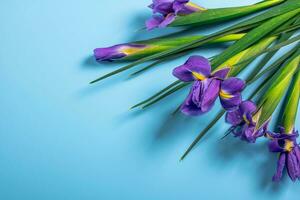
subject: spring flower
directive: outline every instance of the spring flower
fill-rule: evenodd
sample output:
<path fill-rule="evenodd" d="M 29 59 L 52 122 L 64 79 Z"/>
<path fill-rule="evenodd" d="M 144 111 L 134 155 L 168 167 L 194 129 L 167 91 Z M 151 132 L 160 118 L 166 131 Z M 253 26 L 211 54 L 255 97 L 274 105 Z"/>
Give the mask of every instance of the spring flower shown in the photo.
<path fill-rule="evenodd" d="M 225 68 L 218 71 L 214 73 L 211 72 L 211 66 L 209 62 L 206 58 L 199 56 L 191 56 L 184 65 L 178 67 L 173 70 L 173 75 L 179 79 L 184 82 L 194 82 L 192 87 L 188 96 L 182 105 L 181 110 L 184 114 L 193 116 L 202 114 L 209 111 L 212 107 L 219 95 L 225 109 L 227 108 L 231 109 L 236 106 L 241 102 L 240 92 L 244 87 L 244 83 L 242 80 L 235 78 L 230 78 L 224 81 L 223 81 L 229 72 L 229 68 Z"/>
<path fill-rule="evenodd" d="M 122 44 L 120 45 L 116 45 L 111 47 L 103 48 L 96 48 L 94 51 L 94 55 L 97 61 L 112 61 L 129 56 L 138 52 L 141 51 L 147 47 L 146 45 L 136 44 Z"/>
<path fill-rule="evenodd" d="M 147 21 L 146 22 L 146 26 L 148 30 L 151 30 L 157 27 L 158 27 L 162 28 L 167 26 L 174 21 L 177 15 L 186 15 L 190 14 L 194 12 L 197 12 L 205 10 L 205 9 L 193 3 L 189 2 L 189 0 L 153 0 L 153 3 L 149 6 L 153 11 L 154 14 L 152 18 Z"/>
<path fill-rule="evenodd" d="M 297 181 L 295 180 L 300 179 L 300 148 L 295 139 L 299 136 L 298 131 L 293 130 L 292 133 L 286 133 L 285 129 L 282 127 L 280 127 L 280 133 L 274 133 L 268 132 L 267 135 L 271 140 L 269 144 L 269 149 L 271 152 L 280 153 L 279 158 L 277 164 L 277 170 L 274 176 L 273 177 L 273 181 L 280 181 L 284 168 L 285 167 L 286 167 L 288 174 L 292 181 Z"/>
<path fill-rule="evenodd" d="M 226 117 L 226 122 L 232 125 L 232 129 L 231 127 L 232 132 L 236 137 L 240 137 L 241 139 L 251 143 L 254 143 L 258 137 L 260 137 L 264 135 L 266 131 L 268 124 L 269 123 L 265 123 L 259 130 L 256 130 L 256 122 L 255 122 L 253 114 L 256 112 L 257 108 L 255 104 L 253 102 L 249 101 L 243 101 L 237 110 L 227 112 Z"/>

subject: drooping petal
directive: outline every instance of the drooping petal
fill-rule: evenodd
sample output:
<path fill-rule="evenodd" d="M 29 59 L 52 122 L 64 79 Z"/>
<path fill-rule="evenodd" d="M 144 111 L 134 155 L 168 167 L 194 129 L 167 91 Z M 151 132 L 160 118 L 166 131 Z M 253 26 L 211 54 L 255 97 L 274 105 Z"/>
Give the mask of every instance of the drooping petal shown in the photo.
<path fill-rule="evenodd" d="M 236 126 L 242 123 L 243 122 L 243 118 L 241 113 L 239 109 L 232 111 L 226 113 L 226 117 L 225 118 L 226 122 L 234 126 Z"/>
<path fill-rule="evenodd" d="M 175 20 L 176 16 L 174 13 L 171 13 L 167 15 L 161 23 L 160 23 L 158 27 L 161 28 L 162 28 L 166 27 L 170 24 Z"/>
<path fill-rule="evenodd" d="M 293 148 L 292 152 L 289 153 L 293 154 L 293 161 L 295 165 L 295 176 L 298 180 L 300 177 L 300 161 L 298 156 L 296 152 L 296 148 Z"/>
<path fill-rule="evenodd" d="M 203 112 L 200 106 L 201 105 L 200 100 L 201 102 L 201 92 L 202 84 L 200 81 L 196 81 L 192 87 L 188 96 L 185 100 L 181 107 L 181 112 L 185 114 L 185 115 L 194 116 L 200 115 L 204 113 Z"/>
<path fill-rule="evenodd" d="M 210 110 L 214 104 L 216 100 L 218 97 L 219 92 L 220 88 L 220 82 L 222 81 L 212 78 L 211 78 L 203 81 L 203 97 L 201 103 L 201 108 L 203 112 L 206 112 Z"/>
<path fill-rule="evenodd" d="M 275 174 L 272 179 L 275 182 L 277 182 L 281 180 L 284 167 L 285 167 L 286 158 L 286 154 L 285 153 L 281 153 L 279 156 L 279 158 L 277 162 L 277 169 Z"/>
<path fill-rule="evenodd" d="M 218 91 L 216 90 L 219 90 L 220 81 L 215 79 L 207 79 L 203 81 L 195 81 L 188 96 L 185 101 L 181 106 L 181 110 L 184 114 L 193 116 L 202 114 L 209 111 L 212 107 L 214 103 L 218 96 Z"/>
<path fill-rule="evenodd" d="M 286 161 L 287 169 L 288 174 L 292 181 L 295 181 L 297 178 L 297 164 L 295 156 L 293 153 L 289 153 L 288 152 Z"/>
<path fill-rule="evenodd" d="M 173 70 L 173 75 L 182 81 L 186 82 L 190 82 L 196 80 L 203 80 L 209 77 L 211 72 L 211 67 L 209 62 L 206 58 L 199 56 L 191 56 L 186 62 L 185 64 L 178 67 Z"/>

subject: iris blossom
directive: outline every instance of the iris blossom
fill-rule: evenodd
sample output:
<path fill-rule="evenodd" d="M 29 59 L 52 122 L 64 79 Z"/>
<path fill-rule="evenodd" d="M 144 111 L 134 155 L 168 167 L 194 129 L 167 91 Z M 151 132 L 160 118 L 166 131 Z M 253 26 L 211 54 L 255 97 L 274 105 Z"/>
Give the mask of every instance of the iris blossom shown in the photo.
<path fill-rule="evenodd" d="M 112 61 L 129 56 L 140 51 L 141 51 L 147 47 L 146 45 L 134 44 L 122 44 L 120 45 L 116 45 L 111 47 L 103 48 L 96 48 L 94 51 L 94 55 L 97 61 Z"/>
<path fill-rule="evenodd" d="M 157 27 L 161 27 L 159 28 L 165 27 L 172 23 L 175 19 L 177 15 L 186 15 L 190 14 L 194 12 L 197 12 L 205 10 L 205 9 L 193 3 L 189 2 L 189 0 L 153 0 L 153 3 L 149 6 L 153 11 L 153 17 L 147 21 L 146 22 L 146 26 L 148 30 L 151 30 Z"/>
<path fill-rule="evenodd" d="M 280 153 L 279 158 L 277 164 L 277 170 L 274 176 L 273 177 L 273 181 L 277 182 L 281 180 L 283 171 L 285 167 L 286 167 L 288 174 L 292 181 L 297 181 L 295 180 L 300 179 L 300 148 L 296 141 L 296 139 L 299 135 L 298 136 L 298 131 L 293 130 L 292 133 L 286 133 L 285 129 L 281 127 L 280 128 L 280 133 L 268 133 L 267 135 L 271 140 L 269 144 L 269 149 L 271 152 Z"/>
<path fill-rule="evenodd" d="M 230 69 L 226 68 L 220 70 L 214 73 L 211 72 L 211 66 L 209 60 L 203 57 L 199 56 L 191 56 L 185 64 L 178 67 L 173 70 L 173 75 L 179 79 L 184 82 L 194 82 L 192 87 L 188 96 L 182 105 L 181 110 L 184 114 L 194 116 L 202 114 L 208 112 L 212 107 L 219 95 L 224 109 L 230 108 L 231 110 L 234 106 L 238 106 L 241 101 L 240 92 L 244 86 L 244 82 L 242 80 L 235 78 L 230 78 L 224 81 Z"/>
<path fill-rule="evenodd" d="M 237 110 L 227 112 L 226 117 L 226 122 L 232 125 L 232 132 L 236 137 L 240 137 L 241 139 L 251 143 L 254 143 L 258 137 L 260 137 L 264 135 L 267 129 L 268 123 L 265 123 L 260 129 L 256 130 L 256 123 L 253 116 L 257 109 L 256 105 L 253 102 L 249 101 L 243 101 Z"/>

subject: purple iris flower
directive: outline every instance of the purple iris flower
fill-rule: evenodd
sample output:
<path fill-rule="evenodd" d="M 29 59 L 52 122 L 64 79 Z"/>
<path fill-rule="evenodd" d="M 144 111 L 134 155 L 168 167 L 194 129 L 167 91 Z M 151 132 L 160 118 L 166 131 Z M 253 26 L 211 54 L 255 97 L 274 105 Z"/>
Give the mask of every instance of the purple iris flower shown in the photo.
<path fill-rule="evenodd" d="M 269 150 L 272 152 L 280 153 L 279 158 L 277 164 L 277 170 L 274 176 L 273 177 L 273 181 L 277 182 L 281 180 L 284 167 L 286 167 L 288 174 L 292 181 L 297 181 L 295 180 L 300 179 L 300 148 L 295 139 L 299 136 L 298 131 L 293 130 L 293 132 L 291 133 L 286 133 L 285 129 L 282 127 L 280 127 L 280 133 L 274 133 L 268 132 L 267 135 L 271 140 L 269 144 Z"/>
<path fill-rule="evenodd" d="M 227 112 L 226 117 L 226 122 L 232 125 L 232 132 L 236 137 L 240 137 L 241 139 L 251 143 L 255 143 L 256 139 L 264 135 L 267 129 L 268 123 L 266 123 L 258 130 L 256 130 L 256 123 L 253 119 L 253 115 L 257 109 L 256 105 L 251 101 L 243 101 L 238 108 L 238 109 L 231 111 Z"/>
<path fill-rule="evenodd" d="M 227 75 L 230 69 L 226 68 L 220 70 L 214 73 L 211 72 L 211 66 L 209 60 L 203 57 L 199 56 L 191 56 L 184 65 L 179 66 L 173 70 L 173 75 L 179 79 L 184 82 L 194 82 L 192 87 L 188 96 L 182 105 L 181 110 L 184 114 L 194 116 L 202 114 L 209 111 L 213 107 L 214 103 L 219 95 L 223 106 L 226 109 L 232 109 L 237 106 L 241 101 L 240 92 L 244 87 L 244 83 L 242 80 L 235 78 L 230 78 L 224 81 L 223 81 Z"/>
<path fill-rule="evenodd" d="M 126 57 L 138 52 L 146 48 L 146 45 L 136 44 L 119 44 L 121 45 L 116 45 L 111 47 L 103 48 L 96 48 L 94 51 L 94 55 L 97 61 L 112 61 Z"/>
<path fill-rule="evenodd" d="M 154 14 L 152 18 L 147 21 L 146 22 L 146 26 L 148 30 L 151 30 L 157 27 L 161 27 L 159 28 L 165 27 L 172 23 L 175 19 L 177 15 L 184 15 L 191 14 L 191 13 L 205 10 L 205 9 L 192 3 L 187 0 L 153 0 L 153 3 L 149 6 L 153 11 Z"/>

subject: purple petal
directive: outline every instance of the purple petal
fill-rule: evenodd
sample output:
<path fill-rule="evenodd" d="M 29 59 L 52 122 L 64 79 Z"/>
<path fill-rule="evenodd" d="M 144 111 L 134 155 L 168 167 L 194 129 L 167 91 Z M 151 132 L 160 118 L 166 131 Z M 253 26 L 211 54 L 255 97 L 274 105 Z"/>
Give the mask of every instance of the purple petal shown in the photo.
<path fill-rule="evenodd" d="M 245 82 L 242 80 L 238 78 L 232 77 L 230 78 L 229 78 L 223 81 L 221 85 L 221 89 L 226 92 L 230 94 L 234 94 L 235 93 L 240 92 L 244 89 L 245 85 Z"/>
<path fill-rule="evenodd" d="M 277 162 L 277 169 L 275 175 L 274 175 L 272 180 L 275 182 L 277 182 L 281 180 L 282 176 L 283 170 L 285 166 L 286 157 L 285 153 L 281 153 Z"/>
<path fill-rule="evenodd" d="M 235 110 L 236 110 L 241 103 L 242 102 L 242 98 L 240 93 L 232 95 L 230 98 L 225 98 L 221 97 L 220 100 L 222 105 L 224 109 L 228 111 Z"/>
<path fill-rule="evenodd" d="M 236 126 L 242 123 L 243 121 L 242 115 L 241 114 L 239 110 L 234 110 L 236 111 L 231 111 L 226 113 L 226 117 L 225 118 L 227 123 L 232 124 L 234 126 Z"/>
<path fill-rule="evenodd" d="M 152 30 L 152 29 L 156 28 L 163 22 L 164 18 L 163 16 L 156 15 L 155 14 L 152 18 L 146 21 L 146 26 L 148 31 Z"/>
<path fill-rule="evenodd" d="M 298 156 L 296 152 L 296 148 L 294 148 L 291 153 L 292 155 L 293 153 L 293 161 L 295 165 L 295 176 L 297 179 L 300 178 L 300 161 Z"/>
<path fill-rule="evenodd" d="M 188 2 L 190 1 L 188 0 L 175 0 L 173 6 L 173 8 L 176 14 L 181 15 L 186 15 L 203 10 L 204 9 L 202 9 L 196 5 Z"/>
<path fill-rule="evenodd" d="M 257 138 L 256 134 L 255 133 L 255 126 L 245 124 L 243 127 L 242 135 L 241 138 L 246 141 L 250 143 L 255 143 L 255 142 Z"/>
<path fill-rule="evenodd" d="M 281 152 L 281 153 L 285 152 L 284 145 L 285 144 L 280 144 L 278 139 L 274 139 L 270 141 L 268 145 L 270 153 L 271 152 Z"/>
<path fill-rule="evenodd" d="M 174 13 L 171 13 L 167 15 L 164 20 L 160 23 L 158 27 L 161 28 L 162 28 L 166 27 L 170 24 L 175 20 L 176 16 Z"/>
<path fill-rule="evenodd" d="M 212 74 L 213 77 L 216 77 L 221 79 L 225 79 L 228 74 L 230 70 L 230 68 L 224 68 L 220 70 L 219 70 Z"/>
<path fill-rule="evenodd" d="M 173 75 L 179 79 L 185 82 L 188 82 L 193 81 L 198 79 L 193 75 L 193 71 L 194 72 L 205 78 L 208 78 L 210 75 L 211 71 L 211 67 L 209 62 L 206 58 L 199 56 L 191 56 L 186 62 L 185 64 L 178 67 L 173 70 Z"/>
<path fill-rule="evenodd" d="M 220 80 L 218 80 L 213 78 L 211 79 L 207 79 L 203 81 L 204 88 L 203 89 L 203 98 L 201 104 L 202 111 L 205 112 L 209 111 L 212 107 L 218 96 L 220 88 Z"/>
<path fill-rule="evenodd" d="M 185 115 L 194 116 L 200 115 L 203 114 L 203 113 L 200 106 L 201 104 L 200 105 L 202 83 L 200 81 L 196 81 L 192 87 L 188 96 L 185 100 L 181 107 L 181 112 L 185 114 Z"/>
<path fill-rule="evenodd" d="M 153 13 L 159 13 L 163 15 L 166 15 L 172 12 L 174 12 L 173 8 L 173 4 L 174 0 L 153 0 L 153 4 L 149 7 L 153 9 Z"/>
<path fill-rule="evenodd" d="M 287 168 L 287 170 L 288 174 L 292 181 L 295 181 L 297 178 L 297 164 L 294 154 L 290 153 L 288 153 L 286 162 Z"/>
<path fill-rule="evenodd" d="M 241 113 L 245 114 L 248 113 L 252 114 L 253 113 L 257 110 L 257 106 L 251 101 L 243 101 L 240 106 Z"/>
<path fill-rule="evenodd" d="M 173 4 L 173 10 L 174 10 L 176 14 L 185 15 L 190 14 L 196 11 L 194 10 L 196 9 L 191 9 L 190 7 L 186 6 L 186 3 L 190 2 L 187 0 L 178 1 L 178 0 L 177 1 L 175 0 L 175 2 Z"/>
<path fill-rule="evenodd" d="M 94 55 L 96 59 L 96 60 L 101 61 L 111 61 L 125 57 L 126 55 L 125 53 L 121 52 L 122 45 L 116 45 L 111 47 L 105 48 L 96 48 L 94 51 Z"/>
<path fill-rule="evenodd" d="M 210 110 L 214 104 L 214 103 L 218 96 L 218 92 L 220 83 L 219 80 L 213 79 L 207 79 L 203 81 L 195 81 L 191 90 L 188 96 L 183 104 L 182 103 L 181 110 L 182 112 L 187 115 L 191 115 L 193 116 L 202 114 Z"/>

